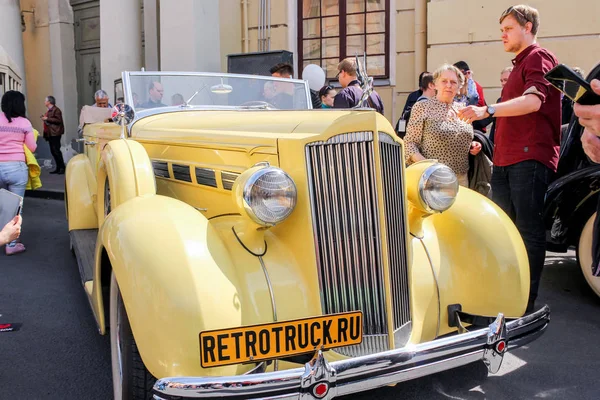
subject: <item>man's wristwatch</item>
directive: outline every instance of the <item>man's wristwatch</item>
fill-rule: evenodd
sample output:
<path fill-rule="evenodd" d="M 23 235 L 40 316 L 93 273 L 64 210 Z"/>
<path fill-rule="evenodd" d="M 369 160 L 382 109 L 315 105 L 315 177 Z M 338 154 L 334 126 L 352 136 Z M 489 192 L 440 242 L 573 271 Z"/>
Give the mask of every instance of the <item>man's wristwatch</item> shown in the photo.
<path fill-rule="evenodd" d="M 495 107 L 493 106 L 487 106 L 487 110 L 486 110 L 488 114 L 492 117 L 493 117 L 496 111 Z"/>

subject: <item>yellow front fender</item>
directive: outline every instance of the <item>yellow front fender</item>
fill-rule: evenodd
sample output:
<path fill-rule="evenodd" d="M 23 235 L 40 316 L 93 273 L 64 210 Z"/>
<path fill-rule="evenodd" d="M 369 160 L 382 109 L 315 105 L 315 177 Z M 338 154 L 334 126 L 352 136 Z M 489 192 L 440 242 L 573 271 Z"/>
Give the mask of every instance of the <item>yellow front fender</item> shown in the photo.
<path fill-rule="evenodd" d="M 463 311 L 472 314 L 494 316 L 501 311 L 507 317 L 518 317 L 524 315 L 529 293 L 529 266 L 526 250 L 519 232 L 508 216 L 490 200 L 471 190 L 461 187 L 454 205 L 448 210 L 440 214 L 431 215 L 423 221 L 423 242 L 431 259 L 439 287 L 441 312 L 440 335 L 457 329 L 448 327 L 448 317 L 447 306 L 453 304 L 461 304 Z"/>
<path fill-rule="evenodd" d="M 94 229 L 98 227 L 98 222 L 95 208 L 96 198 L 96 179 L 89 158 L 83 154 L 78 154 L 69 161 L 66 169 L 65 182 L 65 194 L 67 217 L 69 227 L 69 231 L 79 229 Z"/>
<path fill-rule="evenodd" d="M 102 253 L 106 253 L 120 288 L 134 337 L 145 365 L 154 376 L 209 375 L 230 375 L 244 373 L 253 366 L 236 365 L 203 370 L 200 366 L 199 335 L 201 331 L 272 321 L 273 314 L 267 285 L 258 260 L 247 253 L 235 242 L 239 252 L 231 251 L 232 238 L 226 237 L 227 232 L 220 232 L 199 212 L 185 203 L 171 198 L 155 195 L 135 197 L 119 206 L 109 214 L 100 230 L 96 253 L 97 266 L 102 263 Z M 99 282 L 103 274 L 98 268 L 95 273 L 95 293 L 99 295 L 101 288 Z"/>

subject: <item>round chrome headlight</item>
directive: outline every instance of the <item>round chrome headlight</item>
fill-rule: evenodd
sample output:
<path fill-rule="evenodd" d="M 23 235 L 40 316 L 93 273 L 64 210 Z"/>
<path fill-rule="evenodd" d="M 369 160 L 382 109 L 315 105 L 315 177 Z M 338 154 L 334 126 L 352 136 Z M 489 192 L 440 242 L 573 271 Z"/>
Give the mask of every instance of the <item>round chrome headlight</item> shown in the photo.
<path fill-rule="evenodd" d="M 244 208 L 252 220 L 261 225 L 272 226 L 284 220 L 291 214 L 295 207 L 297 200 L 297 192 L 295 184 L 291 177 L 281 169 L 274 167 L 260 168 L 250 176 L 244 184 L 242 193 Z"/>
<path fill-rule="evenodd" d="M 420 179 L 419 184 L 419 193 L 421 198 L 428 209 L 429 212 L 441 212 L 446 210 L 451 207 L 455 200 L 457 195 L 459 186 L 457 177 L 453 171 L 447 166 L 443 164 L 435 164 L 425 170 Z"/>

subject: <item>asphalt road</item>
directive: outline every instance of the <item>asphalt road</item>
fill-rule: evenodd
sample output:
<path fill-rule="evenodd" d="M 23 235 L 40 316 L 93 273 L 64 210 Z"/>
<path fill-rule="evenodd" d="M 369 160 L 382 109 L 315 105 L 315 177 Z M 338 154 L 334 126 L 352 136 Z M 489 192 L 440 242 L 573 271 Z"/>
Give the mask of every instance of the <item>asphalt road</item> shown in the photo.
<path fill-rule="evenodd" d="M 23 242 L 29 248 L 26 253 L 12 257 L 0 256 L 0 323 L 21 322 L 24 326 L 17 332 L 0 333 L 0 399 L 111 399 L 110 346 L 108 338 L 99 335 L 80 282 L 76 265 L 69 249 L 69 241 L 62 202 L 27 198 L 25 204 Z M 588 288 L 576 265 L 574 254 L 554 255 L 549 253 L 542 283 L 540 304 L 544 302 L 552 307 L 552 322 L 545 335 L 536 341 L 507 355 L 499 374 L 489 376 L 485 367 L 479 363 L 395 386 L 344 398 L 349 399 L 417 399 L 421 400 L 454 399 L 478 400 L 485 399 L 570 399 L 583 400 L 600 398 L 598 371 L 600 367 L 600 300 Z"/>

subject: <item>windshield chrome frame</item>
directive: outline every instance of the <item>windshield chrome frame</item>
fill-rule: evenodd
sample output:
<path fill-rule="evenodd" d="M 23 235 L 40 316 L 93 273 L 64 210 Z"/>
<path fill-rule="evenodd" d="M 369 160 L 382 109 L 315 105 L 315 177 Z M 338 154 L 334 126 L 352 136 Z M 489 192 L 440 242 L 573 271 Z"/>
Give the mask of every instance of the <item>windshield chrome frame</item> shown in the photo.
<path fill-rule="evenodd" d="M 188 72 L 148 71 L 123 71 L 122 76 L 123 88 L 126 104 L 133 105 L 133 94 L 131 88 L 131 76 L 183 76 L 227 78 L 228 77 L 252 79 L 271 81 L 291 82 L 297 84 L 303 85 L 305 89 L 306 101 L 308 106 L 307 110 L 312 109 L 312 102 L 308 82 L 302 80 L 267 76 L 243 74 L 219 73 L 197 72 Z M 135 117 L 128 127 L 128 136 L 131 136 L 130 132 L 133 125 L 140 119 L 148 116 L 166 112 L 197 110 L 226 110 L 229 108 L 222 106 L 194 106 L 190 107 L 172 106 L 135 111 Z M 245 111 L 247 110 L 232 107 L 231 110 L 238 110 Z M 285 110 L 289 112 L 294 110 Z"/>

